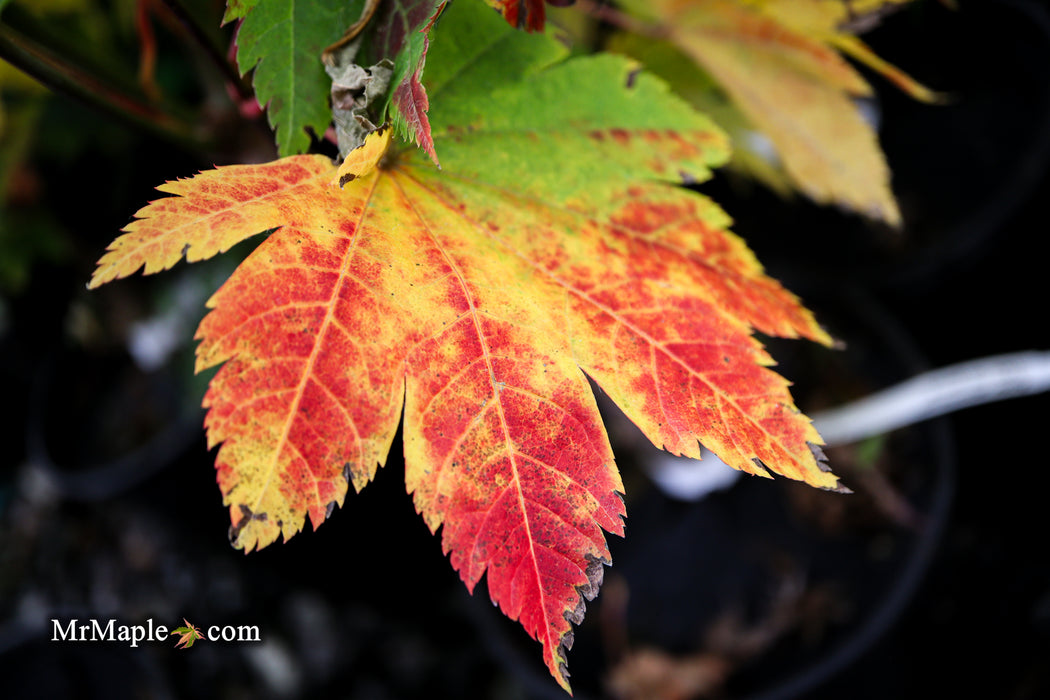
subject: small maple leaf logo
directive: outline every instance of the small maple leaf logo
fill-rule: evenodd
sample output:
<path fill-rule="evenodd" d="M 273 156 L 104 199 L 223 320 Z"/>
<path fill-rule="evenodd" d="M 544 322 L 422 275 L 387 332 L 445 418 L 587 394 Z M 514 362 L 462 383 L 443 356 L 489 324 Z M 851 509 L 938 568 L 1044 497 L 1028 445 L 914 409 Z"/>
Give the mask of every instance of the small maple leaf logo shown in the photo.
<path fill-rule="evenodd" d="M 184 625 L 175 629 L 169 634 L 173 635 L 181 635 L 179 640 L 176 645 L 176 648 L 189 648 L 198 640 L 204 638 L 199 629 L 190 623 L 184 617 Z"/>

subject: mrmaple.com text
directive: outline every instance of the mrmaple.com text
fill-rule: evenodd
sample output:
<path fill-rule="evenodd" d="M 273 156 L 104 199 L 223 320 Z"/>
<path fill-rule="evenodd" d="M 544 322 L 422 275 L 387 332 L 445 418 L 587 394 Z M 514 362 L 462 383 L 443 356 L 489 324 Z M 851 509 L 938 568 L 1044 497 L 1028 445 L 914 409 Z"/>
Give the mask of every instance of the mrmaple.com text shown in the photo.
<path fill-rule="evenodd" d="M 75 618 L 63 622 L 57 619 L 52 619 L 52 632 L 51 641 L 86 642 L 126 642 L 133 649 L 143 642 L 158 642 L 167 641 L 171 633 L 166 625 L 155 625 L 153 619 L 149 618 L 145 624 L 134 625 L 118 624 L 116 620 L 111 619 L 103 623 L 96 619 L 82 621 Z M 212 625 L 206 629 L 203 636 L 210 641 L 241 642 L 261 642 L 260 629 L 257 625 L 224 626 Z"/>

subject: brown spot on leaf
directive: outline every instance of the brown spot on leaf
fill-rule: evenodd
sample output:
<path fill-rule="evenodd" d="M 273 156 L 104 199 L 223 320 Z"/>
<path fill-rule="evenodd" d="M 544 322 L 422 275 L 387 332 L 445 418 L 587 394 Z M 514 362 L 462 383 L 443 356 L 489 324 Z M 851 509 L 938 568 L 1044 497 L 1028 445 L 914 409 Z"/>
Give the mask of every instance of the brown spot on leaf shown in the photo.
<path fill-rule="evenodd" d="M 826 455 L 821 446 L 811 442 L 807 442 L 808 447 L 816 460 L 818 468 L 822 471 L 827 472 L 831 471 Z"/>
<path fill-rule="evenodd" d="M 246 526 L 252 521 L 259 521 L 264 522 L 268 520 L 267 513 L 254 514 L 248 506 L 240 504 L 241 517 L 235 525 L 231 525 L 228 532 L 228 538 L 231 544 L 236 548 L 241 533 Z"/>
<path fill-rule="evenodd" d="M 841 484 L 841 482 L 834 487 L 820 487 L 821 490 L 847 495 L 854 493 L 853 490 Z"/>
<path fill-rule="evenodd" d="M 594 599 L 597 595 L 604 576 L 604 567 L 610 563 L 587 553 L 585 557 L 588 563 L 585 572 L 588 579 L 588 583 L 575 587 L 578 595 L 574 609 L 564 611 L 564 618 L 573 625 L 580 625 L 585 617 L 586 602 Z M 574 632 L 570 629 L 561 636 L 558 656 L 564 658 L 564 652 L 571 650 L 574 642 Z M 565 662 L 560 662 L 558 668 L 563 677 L 567 679 L 570 675 Z"/>

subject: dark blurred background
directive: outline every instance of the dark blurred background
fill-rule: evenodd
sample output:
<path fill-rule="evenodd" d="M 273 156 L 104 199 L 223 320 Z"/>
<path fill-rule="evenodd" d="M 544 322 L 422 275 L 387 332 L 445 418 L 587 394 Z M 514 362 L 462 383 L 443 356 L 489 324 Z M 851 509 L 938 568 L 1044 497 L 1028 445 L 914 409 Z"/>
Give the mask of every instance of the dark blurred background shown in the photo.
<path fill-rule="evenodd" d="M 231 548 L 198 406 L 208 377 L 193 377 L 192 334 L 206 299 L 243 254 L 85 290 L 96 259 L 159 183 L 222 163 L 273 158 L 264 122 L 239 114 L 218 71 L 195 56 L 177 22 L 157 19 L 157 84 L 172 103 L 196 105 L 211 144 L 178 143 L 71 99 L 2 82 L 4 138 L 0 143 L 0 377 L 5 415 L 0 433 L 0 693 L 10 698 L 281 698 L 562 697 L 541 663 L 540 648 L 489 604 L 483 583 L 470 598 L 405 494 L 399 440 L 385 469 L 320 529 L 247 556 Z M 634 697 L 682 697 L 680 688 L 698 688 L 712 697 L 882 698 L 957 694 L 996 698 L 1050 698 L 1050 553 L 1045 540 L 1047 397 L 1037 396 L 971 409 L 876 442 L 874 459 L 858 448 L 833 452 L 858 496 L 801 495 L 791 484 L 747 478 L 699 503 L 676 502 L 652 487 L 641 466 L 652 454 L 606 405 L 628 493 L 628 539 L 611 541 L 614 563 L 569 656 L 577 697 L 599 697 L 641 682 L 647 662 L 658 680 Z M 772 347 L 806 412 L 901 379 L 919 370 L 998 353 L 1047 348 L 1046 202 L 1050 143 L 1050 21 L 1042 2 L 961 2 L 954 12 L 933 1 L 894 17 L 865 37 L 882 56 L 953 99 L 942 107 L 916 104 L 872 76 L 879 93 L 882 138 L 906 224 L 901 234 L 720 176 L 702 187 L 722 204 L 770 272 L 800 294 L 848 347 L 833 357 L 779 342 Z M 52 643 L 50 618 L 178 624 L 259 625 L 262 643 L 199 643 L 187 651 L 165 644 Z M 139 55 L 133 11 L 123 10 L 124 25 L 107 28 L 89 20 L 79 30 L 110 47 L 96 56 L 102 74 L 127 74 Z M 188 3 L 202 17 L 217 17 L 215 2 Z M 831 391 L 820 383 L 828 371 L 848 387 Z M 208 28 L 209 39 L 222 46 L 229 34 Z M 17 2 L 3 20 L 17 23 Z"/>

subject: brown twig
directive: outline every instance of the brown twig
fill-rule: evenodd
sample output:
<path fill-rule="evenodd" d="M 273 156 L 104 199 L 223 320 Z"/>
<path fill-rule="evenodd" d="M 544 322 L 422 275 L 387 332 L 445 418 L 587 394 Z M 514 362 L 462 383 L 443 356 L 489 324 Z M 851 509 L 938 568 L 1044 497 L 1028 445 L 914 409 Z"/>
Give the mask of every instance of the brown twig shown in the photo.
<path fill-rule="evenodd" d="M 136 6 L 135 19 L 136 32 L 139 38 L 140 48 L 140 55 L 138 77 L 139 85 L 152 101 L 160 101 L 161 94 L 155 78 L 155 72 L 157 53 L 156 37 L 149 16 L 149 0 L 137 0 Z"/>
<path fill-rule="evenodd" d="M 255 96 L 235 67 L 226 57 L 223 52 L 207 35 L 200 25 L 186 9 L 179 0 L 162 0 L 164 5 L 181 26 L 191 39 L 204 53 L 208 61 L 212 63 L 220 72 L 229 84 L 236 90 L 238 97 L 243 101 Z"/>
<path fill-rule="evenodd" d="M 0 23 L 0 57 L 56 92 L 62 93 L 130 121 L 143 128 L 163 137 L 189 147 L 200 147 L 204 141 L 189 124 L 149 102 L 132 95 L 88 72 L 80 65 L 25 36 L 5 23 Z"/>

